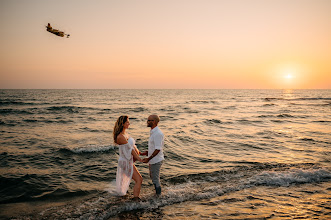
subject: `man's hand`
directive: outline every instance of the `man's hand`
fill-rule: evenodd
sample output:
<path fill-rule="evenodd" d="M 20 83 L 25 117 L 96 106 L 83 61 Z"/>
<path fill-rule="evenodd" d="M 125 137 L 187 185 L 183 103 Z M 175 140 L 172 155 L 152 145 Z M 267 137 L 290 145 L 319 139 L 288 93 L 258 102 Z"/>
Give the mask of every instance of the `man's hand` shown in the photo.
<path fill-rule="evenodd" d="M 149 158 L 145 158 L 141 161 L 143 161 L 143 163 L 148 163 L 149 162 Z"/>
<path fill-rule="evenodd" d="M 147 156 L 148 155 L 148 151 L 144 151 L 146 152 L 140 152 L 140 155 L 144 155 Z"/>

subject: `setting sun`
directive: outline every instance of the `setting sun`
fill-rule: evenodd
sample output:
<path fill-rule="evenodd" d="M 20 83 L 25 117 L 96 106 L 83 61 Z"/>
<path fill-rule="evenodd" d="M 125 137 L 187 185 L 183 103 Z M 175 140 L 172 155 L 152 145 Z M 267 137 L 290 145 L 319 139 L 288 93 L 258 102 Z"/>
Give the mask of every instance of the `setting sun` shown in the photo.
<path fill-rule="evenodd" d="M 293 77 L 293 75 L 292 74 L 289 74 L 285 75 L 285 78 L 288 79 L 292 79 Z"/>

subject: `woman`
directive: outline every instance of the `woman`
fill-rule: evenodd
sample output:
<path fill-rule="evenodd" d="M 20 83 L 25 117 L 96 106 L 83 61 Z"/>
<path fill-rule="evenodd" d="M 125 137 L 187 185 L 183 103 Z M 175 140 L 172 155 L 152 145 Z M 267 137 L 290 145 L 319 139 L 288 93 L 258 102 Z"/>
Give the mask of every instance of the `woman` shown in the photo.
<path fill-rule="evenodd" d="M 119 195 L 122 196 L 126 195 L 128 189 L 130 184 L 131 178 L 135 181 L 135 185 L 133 189 L 134 200 L 139 200 L 139 196 L 143 179 L 141 175 L 134 164 L 133 165 L 134 160 L 138 160 L 138 161 L 142 162 L 142 160 L 139 156 L 140 153 L 135 144 L 135 140 L 126 133 L 126 131 L 129 127 L 130 124 L 128 116 L 120 116 L 116 122 L 114 127 L 113 134 L 114 141 L 119 147 L 119 157 L 117 170 L 116 177 L 116 189 Z"/>

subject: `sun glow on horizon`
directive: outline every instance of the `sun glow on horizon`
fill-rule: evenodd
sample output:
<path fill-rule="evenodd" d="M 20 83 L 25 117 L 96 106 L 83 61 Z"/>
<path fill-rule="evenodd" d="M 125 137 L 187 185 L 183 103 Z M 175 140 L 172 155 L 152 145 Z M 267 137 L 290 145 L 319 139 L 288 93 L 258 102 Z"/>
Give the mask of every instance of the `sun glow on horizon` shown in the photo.
<path fill-rule="evenodd" d="M 287 79 L 292 79 L 293 77 L 293 75 L 291 74 L 286 74 L 285 77 Z"/>
<path fill-rule="evenodd" d="M 304 88 L 304 85 L 307 80 L 307 74 L 309 71 L 310 67 L 307 66 L 296 62 L 283 62 L 282 64 L 274 65 L 272 69 L 270 67 L 268 77 L 271 82 L 270 86 L 277 89 L 299 89 Z"/>

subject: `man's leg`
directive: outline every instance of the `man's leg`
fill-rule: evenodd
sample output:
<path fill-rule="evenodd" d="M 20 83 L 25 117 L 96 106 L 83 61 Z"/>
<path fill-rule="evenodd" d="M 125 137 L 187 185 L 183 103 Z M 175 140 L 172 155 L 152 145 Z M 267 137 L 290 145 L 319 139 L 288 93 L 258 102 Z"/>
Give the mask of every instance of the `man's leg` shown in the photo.
<path fill-rule="evenodd" d="M 156 193 L 158 195 L 162 194 L 161 193 L 160 176 L 160 169 L 162 164 L 162 160 L 161 162 L 155 164 L 151 164 L 150 167 L 150 175 L 153 183 L 155 187 Z"/>

